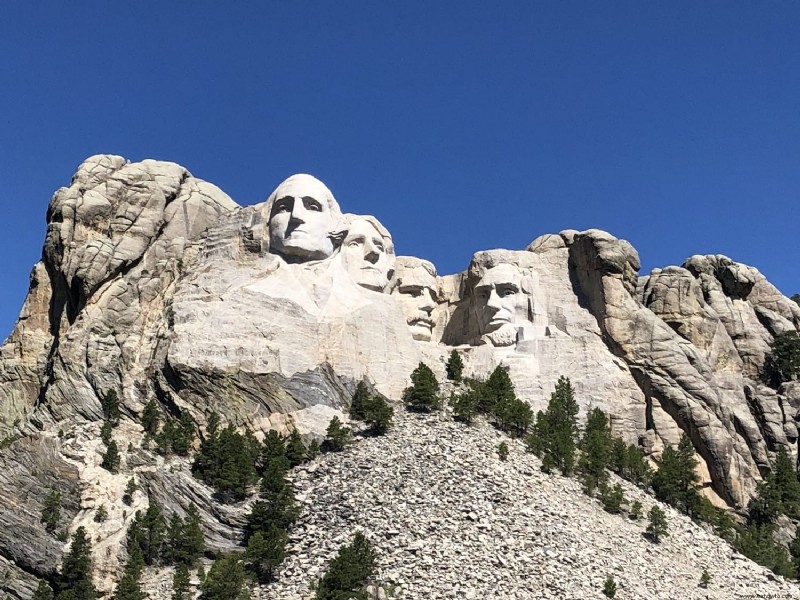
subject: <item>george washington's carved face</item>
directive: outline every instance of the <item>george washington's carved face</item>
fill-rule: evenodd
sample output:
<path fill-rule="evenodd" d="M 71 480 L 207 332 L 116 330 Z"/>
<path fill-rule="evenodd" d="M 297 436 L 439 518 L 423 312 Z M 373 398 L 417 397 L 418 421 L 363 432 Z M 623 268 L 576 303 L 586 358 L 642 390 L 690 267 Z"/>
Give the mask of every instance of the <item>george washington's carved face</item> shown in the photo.
<path fill-rule="evenodd" d="M 330 191 L 322 182 L 309 175 L 294 175 L 280 184 L 270 197 L 269 228 L 270 251 L 280 255 L 291 262 L 299 262 L 327 258 L 333 253 L 334 247 L 329 235 L 339 217 L 339 209 Z"/>
<path fill-rule="evenodd" d="M 395 256 L 391 238 L 382 235 L 368 219 L 355 219 L 350 226 L 341 246 L 341 255 L 345 268 L 356 283 L 361 286 L 376 291 L 383 291 L 387 286 L 395 264 Z"/>
<path fill-rule="evenodd" d="M 474 309 L 480 334 L 497 346 L 511 345 L 516 342 L 517 328 L 530 321 L 530 297 L 522 287 L 523 274 L 514 266 L 509 264 L 500 264 L 488 270 L 476 285 L 474 291 Z"/>

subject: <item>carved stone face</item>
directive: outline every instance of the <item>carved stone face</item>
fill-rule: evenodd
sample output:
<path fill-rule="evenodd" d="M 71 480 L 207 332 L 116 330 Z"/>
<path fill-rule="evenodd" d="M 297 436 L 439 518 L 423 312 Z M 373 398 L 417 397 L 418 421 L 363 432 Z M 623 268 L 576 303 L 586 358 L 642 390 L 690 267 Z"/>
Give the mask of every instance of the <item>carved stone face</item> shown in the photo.
<path fill-rule="evenodd" d="M 329 234 L 339 216 L 338 209 L 331 193 L 323 183 L 310 175 L 294 175 L 280 184 L 271 197 L 274 198 L 269 215 L 270 252 L 276 253 L 293 262 L 299 262 L 327 258 L 333 253 L 334 247 Z"/>
<path fill-rule="evenodd" d="M 529 296 L 522 289 L 522 273 L 511 264 L 501 264 L 488 270 L 474 288 L 474 305 L 480 333 L 485 336 L 496 346 L 510 345 L 516 342 L 516 335 L 518 327 L 530 322 Z"/>
<path fill-rule="evenodd" d="M 349 227 L 348 232 L 342 243 L 341 254 L 344 266 L 354 281 L 360 286 L 377 291 L 383 291 L 388 284 L 395 261 L 395 257 L 391 239 L 382 235 L 371 222 L 366 219 L 355 219 Z"/>
<path fill-rule="evenodd" d="M 412 335 L 415 340 L 427 342 L 431 340 L 433 328 L 435 324 L 432 318 L 432 313 L 436 305 L 437 285 L 436 278 L 420 262 L 415 266 L 398 262 L 395 273 L 395 279 L 397 283 L 392 292 L 398 299 Z"/>

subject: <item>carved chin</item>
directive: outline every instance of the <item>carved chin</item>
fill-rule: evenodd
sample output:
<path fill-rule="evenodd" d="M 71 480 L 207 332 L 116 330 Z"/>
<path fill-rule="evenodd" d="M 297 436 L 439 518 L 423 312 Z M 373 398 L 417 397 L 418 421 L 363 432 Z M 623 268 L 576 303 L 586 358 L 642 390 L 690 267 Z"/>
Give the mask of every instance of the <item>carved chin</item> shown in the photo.
<path fill-rule="evenodd" d="M 423 322 L 413 322 L 408 324 L 413 340 L 428 342 L 432 339 L 432 327 Z"/>
<path fill-rule="evenodd" d="M 506 324 L 495 331 L 488 333 L 483 336 L 483 339 L 495 346 L 499 346 L 501 347 L 515 345 L 517 341 L 517 328 L 512 324 Z"/>

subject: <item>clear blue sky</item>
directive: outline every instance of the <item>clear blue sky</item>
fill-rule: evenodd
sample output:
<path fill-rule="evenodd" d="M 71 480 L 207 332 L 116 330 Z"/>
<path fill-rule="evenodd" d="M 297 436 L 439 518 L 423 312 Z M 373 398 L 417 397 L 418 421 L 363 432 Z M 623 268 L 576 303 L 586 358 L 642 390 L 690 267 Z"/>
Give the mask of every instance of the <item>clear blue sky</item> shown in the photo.
<path fill-rule="evenodd" d="M 86 156 L 98 153 L 171 160 L 219 186 L 241 205 L 259 202 L 289 173 L 311 172 L 329 184 L 346 212 L 375 214 L 393 234 L 398 252 L 431 259 L 443 274 L 464 269 L 474 251 L 497 247 L 520 248 L 542 233 L 599 227 L 632 242 L 641 255 L 644 270 L 679 263 L 694 253 L 722 253 L 757 267 L 787 295 L 800 291 L 797 244 L 800 212 L 800 2 L 781 0 L 747 2 L 465 2 L 218 2 L 27 2 L 7 0 L 0 9 L 0 145 L 1 256 L 0 339 L 11 330 L 27 289 L 28 273 L 41 254 L 47 202 Z"/>

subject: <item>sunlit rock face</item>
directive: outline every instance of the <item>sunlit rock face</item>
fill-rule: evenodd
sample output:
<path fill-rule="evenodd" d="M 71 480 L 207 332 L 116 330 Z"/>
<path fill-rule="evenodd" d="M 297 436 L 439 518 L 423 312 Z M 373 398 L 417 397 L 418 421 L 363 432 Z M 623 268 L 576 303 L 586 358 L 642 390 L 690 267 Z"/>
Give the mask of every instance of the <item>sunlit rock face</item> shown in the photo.
<path fill-rule="evenodd" d="M 447 357 L 454 348 L 463 356 L 466 376 L 483 378 L 498 366 L 508 370 L 519 396 L 537 410 L 544 408 L 559 376 L 570 377 L 583 413 L 592 405 L 609 413 L 614 432 L 655 457 L 687 431 L 696 447 L 708 493 L 736 506 L 745 505 L 778 445 L 795 452 L 800 394 L 794 384 L 775 390 L 760 384 L 759 373 L 774 335 L 800 328 L 800 307 L 780 294 L 757 270 L 721 256 L 693 256 L 683 264 L 639 277 L 639 257 L 631 244 L 599 230 L 540 235 L 526 249 L 478 251 L 462 273 L 439 275 L 429 260 L 395 256 L 392 236 L 374 216 L 344 214 L 330 187 L 310 175 L 294 175 L 281 182 L 262 204 L 241 207 L 215 186 L 195 178 L 179 165 L 158 161 L 128 162 L 120 156 L 89 157 L 79 168 L 70 185 L 57 191 L 49 205 L 42 261 L 35 266 L 18 323 L 0 350 L 0 436 L 29 435 L 33 464 L 3 470 L 7 519 L 21 519 L 28 502 L 41 502 L 48 483 L 31 475 L 63 467 L 66 445 L 55 441 L 58 430 L 99 427 L 101 394 L 116 389 L 132 432 L 145 403 L 155 398 L 169 414 L 190 414 L 201 432 L 212 410 L 235 425 L 248 425 L 258 432 L 295 427 L 304 434 L 321 434 L 332 416 L 343 413 L 359 380 L 398 402 L 412 370 L 423 360 L 443 380 Z M 109 479 L 99 491 L 95 468 L 77 468 L 68 472 L 86 501 L 121 484 Z M 150 478 L 151 493 L 158 497 L 195 493 L 187 481 L 166 476 Z M 0 537 L 0 554 L 23 564 L 42 562 L 42 549 L 28 551 Z M 215 540 L 229 535 L 222 526 Z"/>

